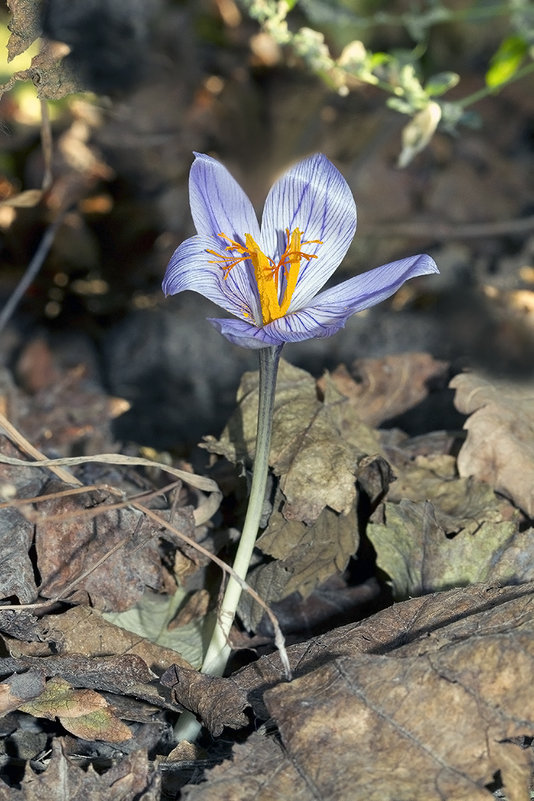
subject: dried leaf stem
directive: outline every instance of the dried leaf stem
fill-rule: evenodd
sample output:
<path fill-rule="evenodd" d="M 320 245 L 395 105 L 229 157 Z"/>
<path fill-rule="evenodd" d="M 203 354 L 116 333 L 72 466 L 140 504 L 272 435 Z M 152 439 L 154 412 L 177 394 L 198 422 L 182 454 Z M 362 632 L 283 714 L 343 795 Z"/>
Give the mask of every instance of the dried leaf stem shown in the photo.
<path fill-rule="evenodd" d="M 282 346 L 271 346 L 259 350 L 259 397 L 256 444 L 253 472 L 249 501 L 243 529 L 233 565 L 233 574 L 228 583 L 221 605 L 213 633 L 200 672 L 222 677 L 231 651 L 229 635 L 235 616 L 242 589 L 241 583 L 234 576 L 244 580 L 248 571 L 259 528 L 265 497 L 268 474 L 269 456 L 277 373 Z M 187 740 L 193 743 L 200 731 L 201 725 L 192 713 L 186 712 L 181 715 L 175 728 L 176 741 Z"/>

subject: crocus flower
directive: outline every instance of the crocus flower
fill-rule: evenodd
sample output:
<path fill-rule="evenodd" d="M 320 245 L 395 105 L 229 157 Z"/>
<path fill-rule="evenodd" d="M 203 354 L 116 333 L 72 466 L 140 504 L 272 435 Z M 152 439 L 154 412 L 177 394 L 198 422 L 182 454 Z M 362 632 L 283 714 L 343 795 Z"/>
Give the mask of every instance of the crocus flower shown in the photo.
<path fill-rule="evenodd" d="M 329 337 L 342 327 L 350 316 L 391 296 L 407 279 L 438 271 L 435 260 L 424 254 L 392 262 L 351 278 L 325 291 L 320 291 L 345 256 L 356 230 L 356 206 L 348 185 L 340 173 L 324 155 L 316 154 L 297 163 L 274 184 L 267 197 L 260 228 L 250 200 L 224 166 L 206 154 L 195 154 L 189 181 L 191 213 L 198 234 L 183 242 L 172 256 L 163 281 L 166 296 L 193 289 L 231 314 L 235 318 L 211 319 L 211 323 L 232 343 L 255 349 L 319 337 Z"/>

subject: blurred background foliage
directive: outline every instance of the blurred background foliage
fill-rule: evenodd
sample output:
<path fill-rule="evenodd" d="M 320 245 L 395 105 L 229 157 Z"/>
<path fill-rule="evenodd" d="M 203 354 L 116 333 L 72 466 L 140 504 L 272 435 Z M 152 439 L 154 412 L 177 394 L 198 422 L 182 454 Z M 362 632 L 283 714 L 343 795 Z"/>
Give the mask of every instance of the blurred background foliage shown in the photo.
<path fill-rule="evenodd" d="M 249 14 L 260 23 L 264 32 L 280 45 L 288 47 L 314 72 L 343 96 L 365 84 L 375 86 L 386 93 L 388 107 L 413 118 L 403 131 L 403 148 L 399 158 L 399 166 L 406 166 L 416 154 L 427 145 L 438 125 L 452 133 L 460 124 L 475 125 L 480 121 L 470 108 L 476 101 L 507 84 L 532 73 L 534 52 L 534 10 L 529 0 L 510 0 L 505 3 L 483 2 L 443 4 L 438 0 L 417 3 L 341 0 L 281 0 L 242 0 Z M 461 82 L 461 73 L 451 69 L 458 56 L 474 60 L 485 59 L 485 86 L 473 93 L 451 100 L 444 96 Z M 298 15 L 309 25 L 295 25 L 291 20 L 291 11 Z M 466 52 L 460 52 L 462 41 Z"/>

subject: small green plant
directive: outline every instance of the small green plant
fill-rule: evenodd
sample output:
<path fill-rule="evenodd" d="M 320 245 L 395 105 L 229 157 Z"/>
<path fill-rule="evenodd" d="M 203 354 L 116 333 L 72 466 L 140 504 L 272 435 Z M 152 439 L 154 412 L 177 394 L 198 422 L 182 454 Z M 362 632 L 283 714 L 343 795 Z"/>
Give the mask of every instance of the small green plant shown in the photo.
<path fill-rule="evenodd" d="M 333 89 L 343 96 L 365 84 L 372 85 L 388 94 L 387 106 L 411 118 L 403 132 L 399 166 L 406 166 L 430 141 L 437 128 L 452 132 L 461 124 L 472 125 L 476 119 L 469 107 L 484 97 L 497 91 L 508 84 L 534 72 L 534 10 L 529 0 L 509 0 L 503 3 L 484 4 L 477 1 L 463 10 L 451 9 L 437 0 L 424 0 L 420 8 L 398 13 L 377 10 L 364 16 L 352 10 L 355 4 L 344 0 L 241 0 L 248 12 L 279 45 L 291 48 L 311 71 L 318 75 Z M 440 23 L 466 23 L 489 24 L 497 18 L 507 19 L 509 31 L 490 60 L 485 76 L 485 85 L 479 90 L 460 99 L 448 100 L 443 97 L 449 90 L 460 83 L 461 77 L 456 71 L 445 71 L 425 76 L 423 58 L 427 50 L 430 31 Z M 344 44 L 338 57 L 333 54 L 322 27 L 334 32 L 333 38 L 339 41 L 346 37 L 343 31 L 360 32 L 361 37 L 370 30 L 384 25 L 402 27 L 414 42 L 413 48 L 386 52 L 372 52 L 359 37 Z M 298 10 L 313 23 L 314 27 L 294 26 L 290 12 Z"/>

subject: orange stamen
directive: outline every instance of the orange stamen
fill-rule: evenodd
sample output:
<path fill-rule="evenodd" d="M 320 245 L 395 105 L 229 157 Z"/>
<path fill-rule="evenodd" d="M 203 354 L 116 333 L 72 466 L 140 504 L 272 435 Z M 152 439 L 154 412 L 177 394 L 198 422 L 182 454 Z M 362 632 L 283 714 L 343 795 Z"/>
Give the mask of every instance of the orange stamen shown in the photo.
<path fill-rule="evenodd" d="M 312 240 L 302 241 L 300 229 L 296 229 L 292 232 L 286 228 L 287 241 L 285 250 L 276 264 L 273 259 L 264 254 L 250 234 L 245 234 L 245 246 L 238 243 L 222 232 L 218 235 L 230 243 L 225 248 L 225 252 L 237 251 L 238 255 L 229 255 L 211 250 L 206 250 L 209 254 L 215 256 L 216 260 L 210 262 L 221 266 L 224 272 L 224 280 L 226 280 L 231 270 L 241 262 L 249 260 L 253 266 L 257 284 L 262 314 L 262 325 L 266 324 L 285 315 L 289 308 L 297 283 L 301 259 L 309 260 L 317 258 L 317 254 L 307 254 L 301 250 L 301 245 L 322 244 L 322 240 Z M 279 301 L 279 276 L 281 267 L 286 282 L 283 298 Z"/>

